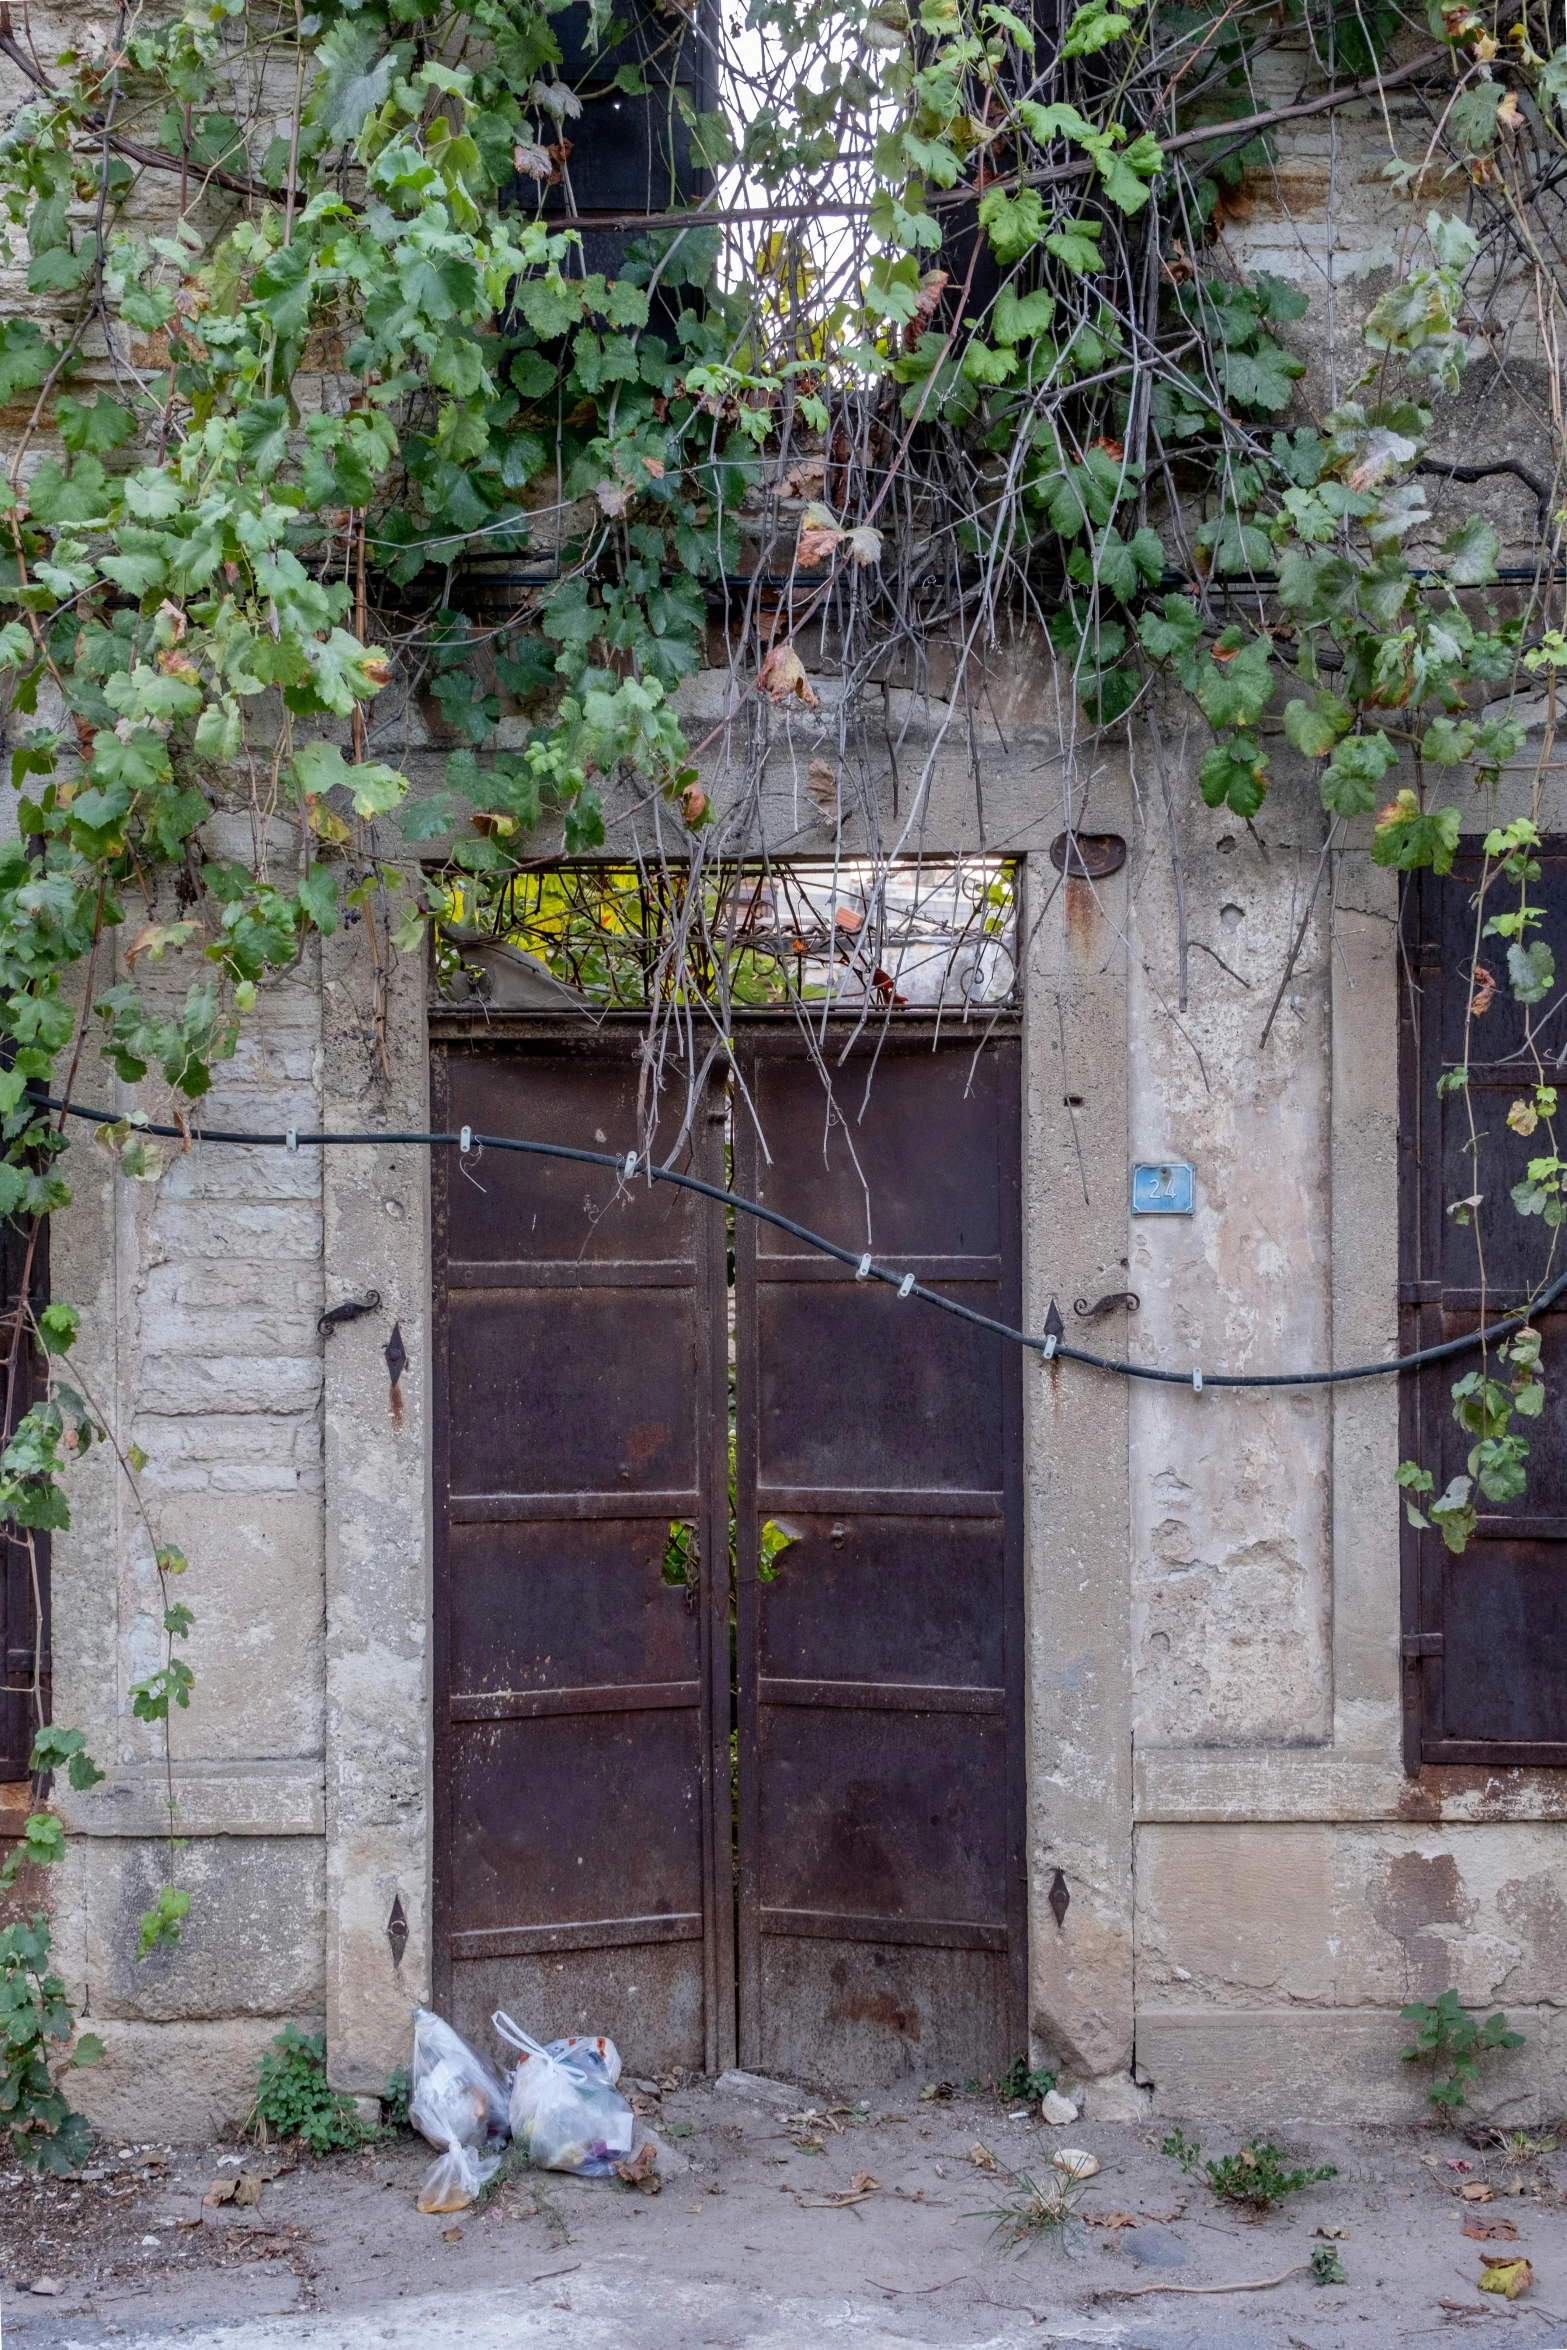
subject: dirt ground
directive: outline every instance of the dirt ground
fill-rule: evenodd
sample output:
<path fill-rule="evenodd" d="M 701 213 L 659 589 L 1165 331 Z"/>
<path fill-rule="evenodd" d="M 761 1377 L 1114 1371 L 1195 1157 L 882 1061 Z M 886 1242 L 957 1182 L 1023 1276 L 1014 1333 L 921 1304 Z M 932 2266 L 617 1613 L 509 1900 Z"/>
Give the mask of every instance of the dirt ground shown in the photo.
<path fill-rule="evenodd" d="M 1106 2344 L 1121 2350 L 1349 2350 L 1455 2342 L 1567 2349 L 1567 2141 L 1474 2147 L 1457 2128 L 1274 2131 L 1293 2162 L 1338 2170 L 1260 2221 L 1226 2207 L 1159 2150 L 1163 2124 L 1049 2126 L 992 2093 L 845 2095 L 733 2077 L 639 2096 L 669 2172 L 659 2193 L 529 2171 L 500 2182 L 483 2207 L 449 2218 L 419 2216 L 413 2202 L 430 2150 L 408 2137 L 321 2162 L 231 2145 L 102 2147 L 78 2180 L 45 2183 L 0 2173 L 0 2328 L 20 2350 L 65 2350 L 65 2345 L 223 2344 L 226 2350 L 357 2350 L 390 2342 L 480 2350 L 569 2343 L 577 2350 L 796 2350 L 849 2334 L 858 2350 L 904 2345 Z M 991 2211 L 1020 2198 L 1019 2173 L 1049 2180 L 1061 2146 L 1088 2150 L 1101 2164 L 1063 2229 L 1010 2253 L 995 2240 Z M 1536 2281 L 1515 2304 L 1477 2290 L 1486 2254 L 1527 2254 Z M 247 2169 L 267 2176 L 254 2206 L 205 2203 L 211 2185 Z M 1318 2285 L 1305 2265 L 1327 2244 L 1347 2281 Z M 1211 2155 L 1235 2151 L 1238 2132 L 1189 2130 Z"/>

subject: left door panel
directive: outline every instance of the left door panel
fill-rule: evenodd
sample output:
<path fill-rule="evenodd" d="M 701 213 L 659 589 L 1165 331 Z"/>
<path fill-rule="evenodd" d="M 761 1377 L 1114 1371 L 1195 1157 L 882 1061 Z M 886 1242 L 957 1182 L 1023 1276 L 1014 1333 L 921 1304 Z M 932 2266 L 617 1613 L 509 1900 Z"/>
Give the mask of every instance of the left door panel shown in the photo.
<path fill-rule="evenodd" d="M 463 2033 L 488 2046 L 487 2016 L 501 2005 L 542 2038 L 587 2027 L 612 2031 L 632 2069 L 721 2068 L 734 2052 L 726 1466 L 721 1454 L 726 1418 L 724 1222 L 692 1195 L 574 1163 L 491 1151 L 462 1160 L 445 1150 L 432 1168 L 436 1321 L 435 1864 L 437 2001 Z M 638 1041 L 604 1038 L 437 1045 L 431 1086 L 436 1126 L 626 1153 L 637 1145 Z M 682 1170 L 723 1182 L 723 1092 L 700 1104 Z M 686 1581 L 665 1580 L 671 1521 L 691 1527 Z"/>

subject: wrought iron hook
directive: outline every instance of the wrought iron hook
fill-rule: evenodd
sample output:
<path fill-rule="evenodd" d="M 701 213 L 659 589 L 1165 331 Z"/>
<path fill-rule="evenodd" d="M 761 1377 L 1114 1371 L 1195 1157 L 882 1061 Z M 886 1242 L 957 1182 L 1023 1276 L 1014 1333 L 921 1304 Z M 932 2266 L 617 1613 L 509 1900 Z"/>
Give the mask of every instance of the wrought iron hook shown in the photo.
<path fill-rule="evenodd" d="M 383 1301 L 378 1290 L 370 1289 L 363 1300 L 347 1299 L 319 1315 L 316 1327 L 319 1335 L 328 1336 L 337 1327 L 379 1310 Z"/>
<path fill-rule="evenodd" d="M 1123 1303 L 1128 1313 L 1139 1311 L 1140 1300 L 1137 1294 L 1127 1290 L 1106 1293 L 1090 1306 L 1085 1296 L 1074 1300 L 1074 1314 L 1083 1319 L 1093 1319 L 1104 1315 Z"/>

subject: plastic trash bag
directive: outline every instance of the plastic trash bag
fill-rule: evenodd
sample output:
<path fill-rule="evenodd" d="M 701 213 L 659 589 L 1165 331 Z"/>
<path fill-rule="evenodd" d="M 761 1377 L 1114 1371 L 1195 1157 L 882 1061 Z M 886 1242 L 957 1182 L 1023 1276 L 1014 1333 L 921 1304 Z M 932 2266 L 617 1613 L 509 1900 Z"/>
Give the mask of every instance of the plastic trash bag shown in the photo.
<path fill-rule="evenodd" d="M 525 2149 L 532 2166 L 590 2176 L 608 2175 L 631 2155 L 635 2119 L 628 2104 L 616 2091 L 621 2061 L 613 2042 L 601 2037 L 572 2036 L 543 2047 L 499 2010 L 492 2019 L 498 2035 L 521 2053 L 511 2085 L 509 2119 L 514 2142 Z"/>
<path fill-rule="evenodd" d="M 416 2208 L 423 2213 L 446 2213 L 467 2208 L 499 2167 L 499 2155 L 486 2150 L 503 2145 L 508 2131 L 506 2092 L 460 2036 L 432 2011 L 417 2009 L 409 2109 L 410 2120 L 441 2153 L 423 2178 Z"/>

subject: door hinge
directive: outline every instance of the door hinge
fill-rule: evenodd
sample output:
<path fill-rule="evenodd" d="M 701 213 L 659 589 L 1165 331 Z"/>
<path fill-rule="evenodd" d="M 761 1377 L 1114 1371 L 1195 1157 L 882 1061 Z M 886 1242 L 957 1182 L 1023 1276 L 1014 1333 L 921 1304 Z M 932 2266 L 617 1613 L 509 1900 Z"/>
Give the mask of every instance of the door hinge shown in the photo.
<path fill-rule="evenodd" d="M 1401 1654 L 1408 1659 L 1417 1659 L 1427 1657 L 1441 1657 L 1444 1652 L 1444 1635 L 1440 1632 L 1407 1632 L 1401 1638 Z"/>

